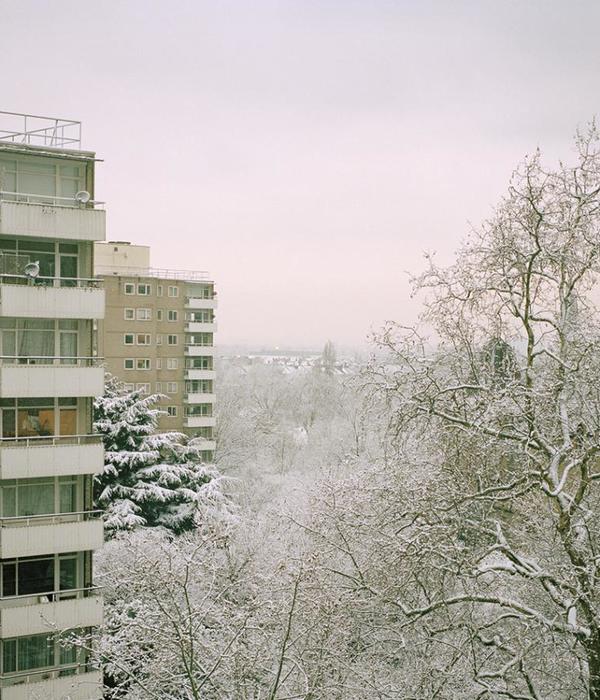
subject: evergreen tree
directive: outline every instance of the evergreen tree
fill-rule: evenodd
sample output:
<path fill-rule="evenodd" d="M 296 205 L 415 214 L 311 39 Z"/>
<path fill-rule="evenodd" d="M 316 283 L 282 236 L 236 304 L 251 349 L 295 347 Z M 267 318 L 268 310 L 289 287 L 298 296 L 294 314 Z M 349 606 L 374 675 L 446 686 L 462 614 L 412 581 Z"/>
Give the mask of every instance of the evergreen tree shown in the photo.
<path fill-rule="evenodd" d="M 337 357 L 335 347 L 331 340 L 327 340 L 321 355 L 320 364 L 321 368 L 326 374 L 331 375 L 334 373 Z"/>
<path fill-rule="evenodd" d="M 487 376 L 496 387 L 505 387 L 512 383 L 519 380 L 520 376 L 518 367 L 518 363 L 514 349 L 500 337 L 492 336 L 484 346 L 480 356 Z"/>
<path fill-rule="evenodd" d="M 227 503 L 221 489 L 222 480 L 214 467 L 203 464 L 200 456 L 201 445 L 178 432 L 156 433 L 158 418 L 163 412 L 155 406 L 160 398 L 158 394 L 144 396 L 141 391 L 126 392 L 122 383 L 111 376 L 107 381 L 104 395 L 95 399 L 94 406 L 95 431 L 104 436 L 105 454 L 105 465 L 103 473 L 96 477 L 94 493 L 96 506 L 106 511 L 105 526 L 109 536 L 120 530 L 130 530 L 142 526 L 163 527 L 177 534 L 191 530 L 200 525 L 206 512 L 213 508 L 221 508 Z"/>

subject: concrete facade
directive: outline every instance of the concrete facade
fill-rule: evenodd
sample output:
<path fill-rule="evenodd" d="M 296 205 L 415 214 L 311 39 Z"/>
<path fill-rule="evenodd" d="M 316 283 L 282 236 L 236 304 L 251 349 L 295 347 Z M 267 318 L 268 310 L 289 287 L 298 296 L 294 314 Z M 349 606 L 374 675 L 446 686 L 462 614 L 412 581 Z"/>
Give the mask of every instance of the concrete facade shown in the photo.
<path fill-rule="evenodd" d="M 104 315 L 104 291 L 93 277 L 93 243 L 105 238 L 105 211 L 94 199 L 95 153 L 81 150 L 75 139 L 66 138 L 61 128 L 79 123 L 48 119 L 49 127 L 2 136 L 0 143 L 0 698 L 8 700 L 25 700 L 30 698 L 91 700 L 102 696 L 102 673 L 91 667 L 87 651 L 60 646 L 59 636 L 72 630 L 88 631 L 102 622 L 102 599 L 93 583 L 92 552 L 103 545 L 102 515 L 92 510 L 92 479 L 103 467 L 102 441 L 92 434 L 92 399 L 103 391 L 104 370 L 93 355 L 94 322 Z"/>

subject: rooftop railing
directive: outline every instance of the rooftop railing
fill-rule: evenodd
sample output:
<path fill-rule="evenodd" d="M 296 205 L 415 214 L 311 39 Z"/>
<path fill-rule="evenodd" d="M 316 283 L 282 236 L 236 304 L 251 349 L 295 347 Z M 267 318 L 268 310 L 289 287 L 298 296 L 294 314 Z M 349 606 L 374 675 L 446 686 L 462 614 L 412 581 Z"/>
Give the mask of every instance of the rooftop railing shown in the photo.
<path fill-rule="evenodd" d="M 68 147 L 77 150 L 81 149 L 81 122 L 73 120 L 31 114 L 0 111 L 0 142 L 7 142 L 58 148 Z"/>
<path fill-rule="evenodd" d="M 188 281 L 204 281 L 209 280 L 209 273 L 206 271 L 196 271 L 146 267 L 122 266 L 100 266 L 96 266 L 96 274 L 107 276 L 122 276 L 147 278 L 157 278 L 169 280 Z"/>

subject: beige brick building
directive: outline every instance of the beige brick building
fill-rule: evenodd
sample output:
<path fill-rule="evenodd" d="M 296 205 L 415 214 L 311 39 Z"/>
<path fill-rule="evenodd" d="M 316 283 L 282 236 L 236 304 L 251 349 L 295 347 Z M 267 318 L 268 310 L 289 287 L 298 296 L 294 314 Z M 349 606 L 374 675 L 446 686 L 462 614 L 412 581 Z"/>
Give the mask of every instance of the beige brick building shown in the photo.
<path fill-rule="evenodd" d="M 206 441 L 203 447 L 207 461 L 211 459 L 215 444 L 213 432 L 215 421 L 213 413 L 215 400 L 214 341 L 215 324 L 214 311 L 216 304 L 214 285 L 207 273 L 150 268 L 150 247 L 121 242 L 97 243 L 95 249 L 95 274 L 103 278 L 106 295 L 105 319 L 98 324 L 98 355 L 104 359 L 107 370 L 124 382 L 129 389 L 142 389 L 148 393 L 164 394 L 159 406 L 168 413 L 160 419 L 159 430 L 175 430 Z"/>

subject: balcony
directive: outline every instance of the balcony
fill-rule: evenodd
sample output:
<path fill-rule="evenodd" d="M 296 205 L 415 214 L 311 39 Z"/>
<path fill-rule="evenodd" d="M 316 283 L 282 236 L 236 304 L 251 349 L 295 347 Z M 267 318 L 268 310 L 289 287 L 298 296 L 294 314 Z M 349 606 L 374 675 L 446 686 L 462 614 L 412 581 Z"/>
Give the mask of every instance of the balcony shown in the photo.
<path fill-rule="evenodd" d="M 68 590 L 52 593 L 12 597 L 0 600 L 0 636 L 5 639 L 17 636 L 26 636 L 40 634 L 53 630 L 65 630 L 81 627 L 98 626 L 102 624 L 103 604 L 99 587 L 82 589 Z"/>
<path fill-rule="evenodd" d="M 74 198 L 52 197 L 0 191 L 0 235 L 17 236 L 34 236 L 38 238 L 45 238 L 82 241 L 100 241 L 105 239 L 106 227 L 106 212 L 97 206 L 102 203 L 90 203 L 79 205 Z"/>
<path fill-rule="evenodd" d="M 34 280 L 20 275 L 0 275 L 0 316 L 31 318 L 88 319 L 104 319 L 105 293 L 101 287 L 102 281 L 95 278 L 53 278 L 39 277 Z"/>
<path fill-rule="evenodd" d="M 216 353 L 215 346 L 193 345 L 186 345 L 184 349 L 184 355 L 192 357 L 199 356 L 214 356 Z"/>
<path fill-rule="evenodd" d="M 21 398 L 33 398 L 43 396 L 66 397 L 94 397 L 104 393 L 104 368 L 96 365 L 99 358 L 37 357 L 14 357 L 0 356 L 0 397 Z"/>
<path fill-rule="evenodd" d="M 216 425 L 216 418 L 212 416 L 186 416 L 184 419 L 184 427 L 189 428 L 210 427 Z"/>
<path fill-rule="evenodd" d="M 216 322 L 186 322 L 185 327 L 186 332 L 194 333 L 207 332 L 213 333 L 217 331 L 217 326 Z"/>
<path fill-rule="evenodd" d="M 215 403 L 216 399 L 216 395 L 213 393 L 201 393 L 191 392 L 185 394 L 184 398 L 184 402 L 188 404 Z"/>
<path fill-rule="evenodd" d="M 102 473 L 104 463 L 104 450 L 101 435 L 77 435 L 71 436 L 12 438 L 0 440 L 0 479 L 17 479 L 92 474 Z"/>
<path fill-rule="evenodd" d="M 204 451 L 216 451 L 216 441 L 207 439 L 199 438 L 192 438 L 194 441 L 194 446 Z"/>
<path fill-rule="evenodd" d="M 83 511 L 83 512 L 48 515 L 23 516 L 4 518 L 0 518 L 0 558 L 21 557 L 99 549 L 103 543 L 103 523 L 101 519 L 102 511 Z"/>
<path fill-rule="evenodd" d="M 215 309 L 217 306 L 217 301 L 215 297 L 211 298 L 190 297 L 186 297 L 185 302 L 185 308 L 190 310 L 197 309 Z"/>
<path fill-rule="evenodd" d="M 216 377 L 216 371 L 211 369 L 205 369 L 185 368 L 185 380 L 214 380 Z"/>
<path fill-rule="evenodd" d="M 60 699 L 77 700 L 101 700 L 103 696 L 102 672 L 98 670 L 89 670 L 89 667 L 82 667 L 73 666 L 34 672 L 26 672 L 3 677 L 0 680 L 0 697 L 4 700 L 35 700 L 39 699 L 54 700 Z"/>

